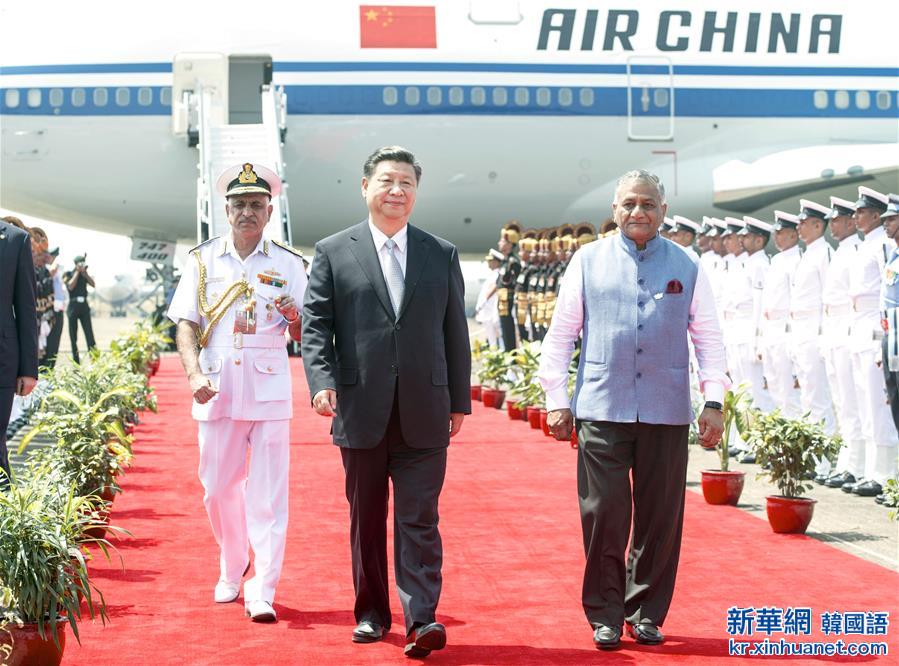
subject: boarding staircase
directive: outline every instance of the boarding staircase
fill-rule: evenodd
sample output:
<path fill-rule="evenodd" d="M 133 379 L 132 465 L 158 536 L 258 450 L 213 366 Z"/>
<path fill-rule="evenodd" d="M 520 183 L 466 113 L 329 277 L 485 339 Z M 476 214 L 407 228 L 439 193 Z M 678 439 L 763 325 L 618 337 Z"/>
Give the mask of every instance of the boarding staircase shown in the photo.
<path fill-rule="evenodd" d="M 196 214 L 197 218 L 197 242 L 228 234 L 230 230 L 225 210 L 225 196 L 217 190 L 217 180 L 227 168 L 248 162 L 265 166 L 275 172 L 282 181 L 281 193 L 272 199 L 273 212 L 265 233 L 269 238 L 291 244 L 291 232 L 284 155 L 284 141 L 287 125 L 286 96 L 282 88 L 268 83 L 258 86 L 261 97 L 261 123 L 229 123 L 227 85 L 215 82 L 207 83 L 197 77 L 180 92 L 180 97 L 174 105 L 175 133 L 186 136 L 188 145 L 198 149 Z"/>

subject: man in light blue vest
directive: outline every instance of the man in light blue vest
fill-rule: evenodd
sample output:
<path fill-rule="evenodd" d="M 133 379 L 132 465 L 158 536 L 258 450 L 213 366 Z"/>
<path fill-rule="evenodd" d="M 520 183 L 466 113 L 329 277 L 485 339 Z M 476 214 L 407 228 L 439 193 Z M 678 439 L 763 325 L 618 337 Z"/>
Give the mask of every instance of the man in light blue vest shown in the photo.
<path fill-rule="evenodd" d="M 694 344 L 702 392 L 708 402 L 698 420 L 701 444 L 714 447 L 723 431 L 721 404 L 728 385 L 724 348 L 710 282 L 701 266 L 658 232 L 666 211 L 664 188 L 655 175 L 642 170 L 625 173 L 618 181 L 612 210 L 621 233 L 590 244 L 574 255 L 562 283 L 551 325 L 543 344 L 538 376 L 547 394 L 548 423 L 556 439 L 567 439 L 576 422 L 578 438 L 578 488 L 586 561 L 582 599 L 597 649 L 618 648 L 624 622 L 637 642 L 654 646 L 665 640 L 661 632 L 674 589 L 682 529 L 689 425 L 694 417 L 690 399 L 688 332 Z M 578 334 L 583 336 L 576 386 L 570 402 L 567 392 L 567 370 Z M 627 564 L 624 557 L 634 506 L 632 543 Z"/>

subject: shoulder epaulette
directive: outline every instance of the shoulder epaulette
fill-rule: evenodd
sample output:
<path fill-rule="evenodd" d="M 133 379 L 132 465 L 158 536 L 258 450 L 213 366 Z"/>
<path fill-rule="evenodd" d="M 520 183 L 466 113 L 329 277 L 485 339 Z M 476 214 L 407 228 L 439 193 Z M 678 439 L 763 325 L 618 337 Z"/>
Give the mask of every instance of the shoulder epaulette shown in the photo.
<path fill-rule="evenodd" d="M 272 243 L 285 250 L 301 258 L 301 259 L 305 259 L 301 251 L 291 246 L 281 242 L 277 240 L 272 240 Z"/>
<path fill-rule="evenodd" d="M 190 249 L 189 254 L 208 244 L 219 239 L 221 236 L 217 236 L 207 239 L 209 240 L 204 241 L 196 246 Z"/>

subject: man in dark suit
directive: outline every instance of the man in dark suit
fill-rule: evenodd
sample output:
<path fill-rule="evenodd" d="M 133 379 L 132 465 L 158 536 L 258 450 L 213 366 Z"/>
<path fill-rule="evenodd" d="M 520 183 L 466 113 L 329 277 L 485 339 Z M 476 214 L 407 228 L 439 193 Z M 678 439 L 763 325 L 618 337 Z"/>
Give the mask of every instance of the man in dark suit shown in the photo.
<path fill-rule="evenodd" d="M 38 369 L 38 334 L 35 298 L 35 278 L 29 233 L 5 221 L 0 221 L 0 490 L 8 486 L 9 468 L 6 444 L 6 431 L 9 420 L 14 393 L 24 397 L 32 391 L 37 381 Z"/>
<path fill-rule="evenodd" d="M 302 354 L 314 410 L 323 416 L 333 416 L 332 441 L 341 448 L 351 520 L 352 569 L 356 596 L 354 642 L 366 643 L 381 640 L 391 624 L 387 583 L 386 530 L 389 479 L 393 481 L 395 575 L 405 618 L 407 657 L 423 657 L 446 644 L 446 629 L 434 619 L 441 588 L 442 545 L 438 527 L 438 498 L 444 481 L 448 440 L 460 431 L 464 414 L 470 413 L 470 348 L 464 308 L 464 285 L 456 247 L 407 223 L 414 207 L 421 168 L 410 152 L 397 146 L 376 150 L 363 165 L 362 192 L 369 210 L 369 219 L 317 243 L 303 309 Z"/>

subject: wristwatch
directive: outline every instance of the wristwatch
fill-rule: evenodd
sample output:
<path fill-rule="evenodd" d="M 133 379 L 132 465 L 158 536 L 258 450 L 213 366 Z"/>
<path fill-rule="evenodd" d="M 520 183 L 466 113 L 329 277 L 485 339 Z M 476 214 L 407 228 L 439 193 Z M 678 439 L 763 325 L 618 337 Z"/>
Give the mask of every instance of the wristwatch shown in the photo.
<path fill-rule="evenodd" d="M 712 401 L 706 401 L 704 407 L 712 409 L 719 411 L 723 411 L 723 407 L 720 402 Z"/>

